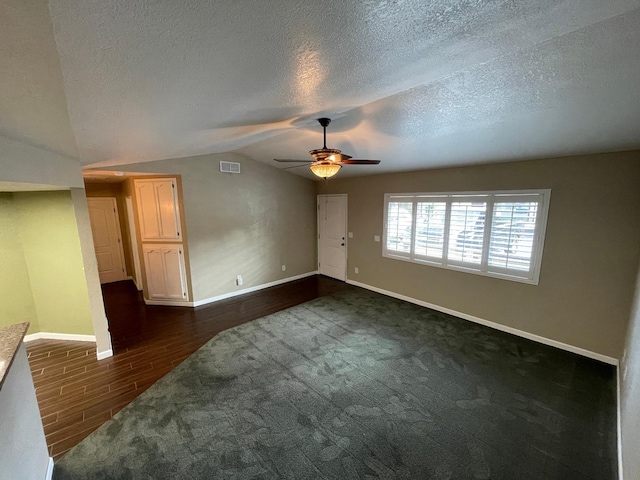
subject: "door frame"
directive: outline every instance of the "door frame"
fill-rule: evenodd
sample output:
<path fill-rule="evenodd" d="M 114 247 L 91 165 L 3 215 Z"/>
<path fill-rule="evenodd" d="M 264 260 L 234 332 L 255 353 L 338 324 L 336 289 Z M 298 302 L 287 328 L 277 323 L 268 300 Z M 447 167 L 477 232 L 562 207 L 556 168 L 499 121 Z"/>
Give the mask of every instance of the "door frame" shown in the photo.
<path fill-rule="evenodd" d="M 89 202 L 92 200 L 111 200 L 114 214 L 118 238 L 118 249 L 121 261 L 122 269 L 122 279 L 117 281 L 127 280 L 126 265 L 124 254 L 123 245 L 123 239 L 121 226 L 119 217 L 117 200 L 116 197 L 106 196 L 97 196 L 93 197 L 87 197 L 87 205 L 89 208 Z M 104 282 L 100 281 L 101 285 Z M 105 283 L 111 283 L 110 281 Z"/>
<path fill-rule="evenodd" d="M 135 285 L 138 291 L 142 291 L 143 282 L 142 277 L 141 264 L 138 250 L 137 233 L 133 204 L 133 200 L 131 196 L 126 196 L 125 201 L 128 224 L 130 236 L 131 252 L 134 268 L 135 277 L 133 279 Z"/>
<path fill-rule="evenodd" d="M 348 265 L 348 234 L 347 230 L 348 226 L 348 195 L 346 194 L 323 194 L 317 195 L 317 208 L 316 212 L 317 222 L 317 250 L 318 274 L 320 274 L 320 260 L 321 256 L 320 233 L 320 202 L 321 198 L 332 197 L 343 197 L 345 206 L 344 225 L 345 240 L 344 257 L 344 281 L 347 281 Z"/>

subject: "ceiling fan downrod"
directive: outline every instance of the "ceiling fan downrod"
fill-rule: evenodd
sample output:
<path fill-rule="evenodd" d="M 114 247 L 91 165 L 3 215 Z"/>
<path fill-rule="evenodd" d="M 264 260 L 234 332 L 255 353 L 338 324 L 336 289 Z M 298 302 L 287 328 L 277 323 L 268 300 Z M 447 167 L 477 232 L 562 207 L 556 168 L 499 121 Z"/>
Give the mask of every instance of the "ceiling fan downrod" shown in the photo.
<path fill-rule="evenodd" d="M 331 120 L 332 119 L 326 118 L 319 118 L 318 121 L 323 128 L 323 149 L 327 149 L 326 142 L 326 127 L 330 124 Z"/>

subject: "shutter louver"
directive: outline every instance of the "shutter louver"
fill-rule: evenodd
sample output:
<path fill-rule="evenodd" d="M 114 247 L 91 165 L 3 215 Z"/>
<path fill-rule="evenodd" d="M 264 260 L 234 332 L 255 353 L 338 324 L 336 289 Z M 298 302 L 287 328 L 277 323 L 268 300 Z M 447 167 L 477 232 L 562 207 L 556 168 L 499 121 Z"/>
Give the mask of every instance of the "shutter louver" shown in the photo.
<path fill-rule="evenodd" d="M 486 202 L 453 202 L 451 206 L 451 211 L 449 237 L 449 250 L 448 259 L 465 263 L 480 264 L 482 259 L 486 209 Z"/>
<path fill-rule="evenodd" d="M 385 220 L 382 256 L 424 264 L 529 283 L 537 284 L 540 272 L 550 194 L 550 190 L 527 190 L 523 191 L 495 192 L 385 194 Z"/>
<path fill-rule="evenodd" d="M 413 221 L 413 204 L 410 202 L 390 202 L 388 204 L 387 218 L 386 245 L 387 250 L 393 251 L 397 253 L 403 253 L 409 255 L 410 251 L 412 235 L 413 235 L 412 225 Z"/>
<path fill-rule="evenodd" d="M 538 202 L 496 202 L 494 204 L 488 263 L 492 267 L 497 267 L 512 270 L 518 270 L 526 272 L 530 270 L 533 251 L 535 230 L 538 206 Z"/>
<path fill-rule="evenodd" d="M 446 202 L 426 202 L 418 201 L 416 211 L 416 231 L 414 243 L 414 253 L 417 255 L 439 258 L 443 257 L 445 222 L 446 206 Z"/>

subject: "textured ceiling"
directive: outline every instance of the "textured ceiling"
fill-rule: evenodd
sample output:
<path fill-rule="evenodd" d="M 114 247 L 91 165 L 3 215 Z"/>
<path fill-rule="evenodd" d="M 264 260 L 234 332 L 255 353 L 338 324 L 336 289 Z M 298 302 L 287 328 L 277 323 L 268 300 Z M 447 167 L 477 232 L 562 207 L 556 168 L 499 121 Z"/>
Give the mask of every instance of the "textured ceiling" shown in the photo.
<path fill-rule="evenodd" d="M 72 131 L 65 101 L 63 81 L 47 3 L 42 0 L 0 0 L 0 135 L 34 146 L 70 156 L 77 157 L 78 153 Z"/>
<path fill-rule="evenodd" d="M 29 99 L 26 110 L 7 115 L 6 89 L 0 96 L 0 133 L 60 152 L 77 155 L 84 165 L 107 166 L 233 150 L 282 168 L 272 158 L 307 158 L 308 149 L 322 147 L 321 130 L 312 120 L 325 115 L 336 119 L 328 129 L 328 146 L 339 148 L 357 158 L 381 158 L 381 166 L 346 166 L 340 175 L 348 175 L 640 148 L 640 0 L 553 0 L 519 1 L 477 0 L 315 1 L 307 0 L 233 1 L 49 0 L 49 25 L 42 16 L 43 0 L 0 0 L 4 10 L 11 2 L 39 21 L 27 26 L 40 36 L 32 41 L 47 48 L 33 52 L 14 40 L 26 32 L 0 32 L 0 40 L 14 41 L 19 75 L 39 77 L 32 82 L 44 92 Z M 20 93 L 20 83 L 0 74 L 0 87 L 7 85 Z M 309 176 L 305 167 L 289 171 Z M 40 111 L 48 112 L 51 116 L 40 120 Z"/>

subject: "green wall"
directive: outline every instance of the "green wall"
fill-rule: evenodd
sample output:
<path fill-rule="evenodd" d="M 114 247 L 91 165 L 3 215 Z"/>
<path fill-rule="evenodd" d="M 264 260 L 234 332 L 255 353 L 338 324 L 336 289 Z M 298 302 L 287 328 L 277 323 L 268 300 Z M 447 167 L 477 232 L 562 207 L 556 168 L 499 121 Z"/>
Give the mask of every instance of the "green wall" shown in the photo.
<path fill-rule="evenodd" d="M 2 296 L 0 311 L 2 315 L 0 326 L 27 320 L 31 322 L 29 333 L 46 332 L 93 335 L 94 333 L 74 208 L 69 191 L 47 191 L 43 192 L 16 192 L 2 195 L 0 206 L 0 224 L 2 228 L 0 247 L 3 251 L 1 269 L 0 292 Z M 21 310 L 25 314 L 19 317 Z"/>
<path fill-rule="evenodd" d="M 39 331 L 36 310 L 31 290 L 29 275 L 21 241 L 17 214 L 12 193 L 0 193 L 0 326 L 7 326 L 26 321 L 30 322 L 30 333 Z"/>

